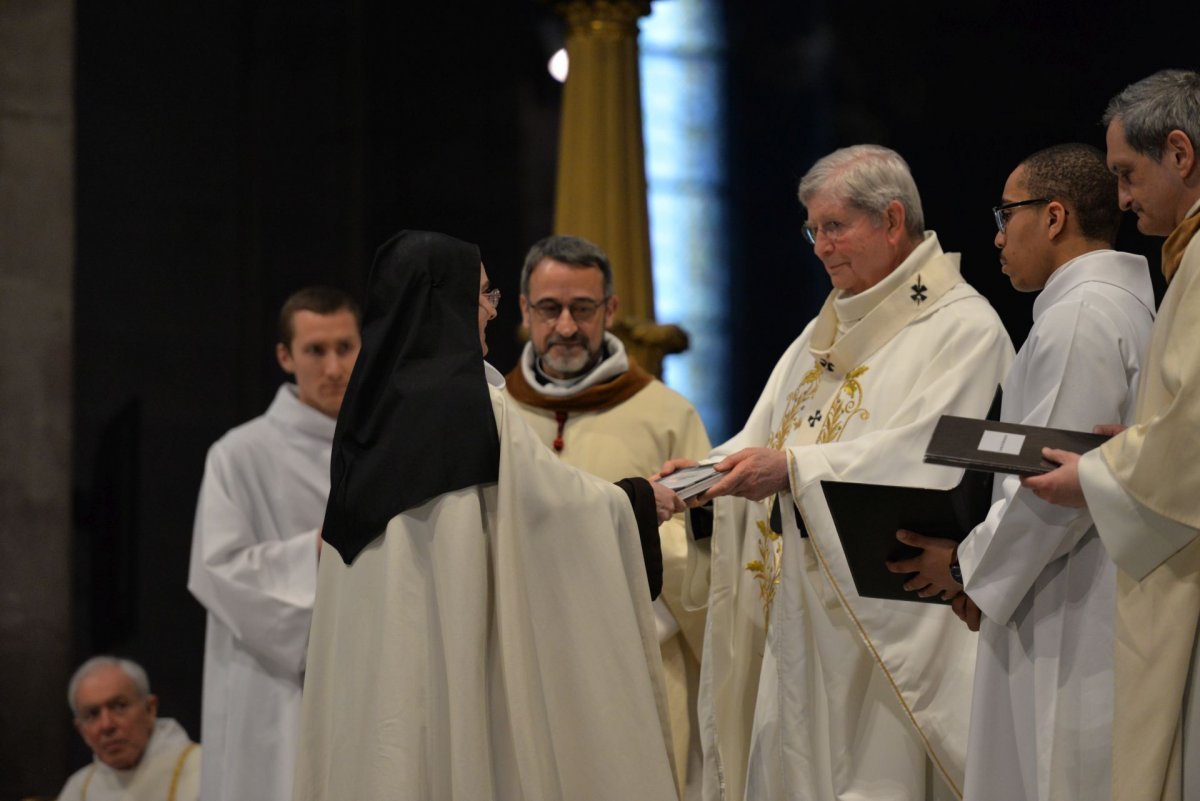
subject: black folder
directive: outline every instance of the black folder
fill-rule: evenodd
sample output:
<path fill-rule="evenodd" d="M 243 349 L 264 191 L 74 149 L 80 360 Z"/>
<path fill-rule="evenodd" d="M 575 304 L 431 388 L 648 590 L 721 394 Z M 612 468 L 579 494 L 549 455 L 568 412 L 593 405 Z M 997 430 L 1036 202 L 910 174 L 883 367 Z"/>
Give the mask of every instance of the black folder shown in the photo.
<path fill-rule="evenodd" d="M 1059 466 L 1042 458 L 1041 453 L 1043 446 L 1082 454 L 1102 444 L 1109 437 L 1099 434 L 945 415 L 939 419 L 927 447 L 924 460 L 929 463 L 965 468 L 969 470 L 1009 473 L 1025 476 L 1037 475 L 1048 472 Z"/>
<path fill-rule="evenodd" d="M 890 573 L 884 562 L 915 557 L 920 551 L 896 540 L 896 531 L 903 528 L 925 535 L 960 541 L 985 518 L 991 503 L 992 473 L 966 471 L 960 485 L 948 490 L 828 481 L 820 482 L 858 593 L 861 597 L 931 603 L 949 603 L 937 597 L 924 598 L 902 588 L 912 574 Z"/>

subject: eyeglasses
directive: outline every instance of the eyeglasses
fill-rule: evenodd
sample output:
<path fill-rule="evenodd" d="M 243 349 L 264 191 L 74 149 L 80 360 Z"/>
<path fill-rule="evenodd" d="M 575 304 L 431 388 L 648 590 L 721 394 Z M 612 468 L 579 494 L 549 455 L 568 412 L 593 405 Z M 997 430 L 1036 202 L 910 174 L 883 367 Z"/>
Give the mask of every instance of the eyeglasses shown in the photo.
<path fill-rule="evenodd" d="M 590 322 L 595 316 L 598 310 L 606 305 L 609 298 L 605 297 L 603 301 L 587 300 L 574 300 L 566 307 L 556 301 L 544 300 L 536 304 L 532 304 L 528 307 L 540 321 L 546 323 L 552 323 L 558 320 L 565 308 L 569 311 L 571 317 L 577 323 L 583 323 Z"/>
<path fill-rule="evenodd" d="M 829 221 L 819 225 L 809 222 L 804 223 L 802 230 L 805 240 L 811 245 L 815 246 L 818 234 L 823 235 L 827 241 L 834 242 L 840 241 L 847 233 L 852 224 L 838 221 Z"/>
<path fill-rule="evenodd" d="M 498 305 L 501 297 L 501 292 L 499 288 L 495 288 L 487 291 L 481 291 L 480 296 L 487 300 L 493 309 L 498 309 Z"/>
<path fill-rule="evenodd" d="M 993 208 L 995 223 L 1000 233 L 1004 233 L 1008 222 L 1011 217 L 1014 210 L 1021 207 L 1039 204 L 1049 203 L 1053 199 L 1043 197 L 1018 201 L 1002 204 Z"/>

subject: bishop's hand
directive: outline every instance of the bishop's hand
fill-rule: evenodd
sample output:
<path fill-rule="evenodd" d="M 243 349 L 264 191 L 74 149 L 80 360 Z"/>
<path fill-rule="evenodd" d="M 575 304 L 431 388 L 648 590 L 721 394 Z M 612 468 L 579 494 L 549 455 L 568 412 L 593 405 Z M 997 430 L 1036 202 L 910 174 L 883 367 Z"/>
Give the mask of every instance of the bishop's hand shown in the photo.
<path fill-rule="evenodd" d="M 696 499 L 698 506 L 716 497 L 730 495 L 757 501 L 771 496 L 788 488 L 787 456 L 782 452 L 771 448 L 761 447 L 742 449 L 713 466 L 716 471 L 729 474 Z"/>

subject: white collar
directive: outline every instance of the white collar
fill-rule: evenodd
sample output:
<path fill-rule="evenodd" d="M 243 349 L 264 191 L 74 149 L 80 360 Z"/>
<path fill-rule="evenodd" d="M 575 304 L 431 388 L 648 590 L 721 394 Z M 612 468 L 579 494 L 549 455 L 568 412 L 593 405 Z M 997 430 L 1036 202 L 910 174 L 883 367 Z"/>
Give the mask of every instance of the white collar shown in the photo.
<path fill-rule="evenodd" d="M 336 425 L 336 418 L 331 417 L 299 400 L 297 386 L 290 382 L 286 382 L 279 387 L 273 401 L 266 412 L 267 417 L 277 421 L 289 428 L 293 428 L 313 437 L 327 441 L 332 441 Z"/>
<path fill-rule="evenodd" d="M 611 381 L 626 372 L 629 368 L 628 356 L 621 340 L 609 332 L 604 333 L 604 346 L 609 355 L 601 361 L 589 372 L 573 379 L 562 381 L 551 379 L 548 384 L 539 379 L 532 342 L 528 342 L 523 350 L 519 365 L 527 383 L 535 392 L 548 397 L 570 397 L 590 387 Z"/>
<path fill-rule="evenodd" d="M 1153 291 L 1146 259 L 1142 256 L 1106 249 L 1102 249 L 1083 254 L 1061 265 L 1053 271 L 1033 304 L 1033 320 L 1038 320 L 1045 310 L 1056 303 L 1078 286 L 1090 282 L 1107 283 L 1125 290 L 1133 295 L 1153 313 L 1155 308 Z"/>
<path fill-rule="evenodd" d="M 873 286 L 855 295 L 847 295 L 841 290 L 832 302 L 839 322 L 839 330 L 843 332 L 870 312 L 923 265 L 932 258 L 943 253 L 935 231 L 925 231 L 921 242 L 894 270 Z"/>

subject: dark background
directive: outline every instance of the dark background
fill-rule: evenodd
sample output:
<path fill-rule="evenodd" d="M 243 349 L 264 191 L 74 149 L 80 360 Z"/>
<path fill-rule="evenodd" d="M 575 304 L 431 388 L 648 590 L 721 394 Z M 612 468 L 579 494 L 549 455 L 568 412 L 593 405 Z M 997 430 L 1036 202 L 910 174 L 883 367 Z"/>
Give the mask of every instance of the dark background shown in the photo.
<path fill-rule="evenodd" d="M 198 736 L 204 613 L 185 588 L 195 498 L 206 450 L 225 430 L 264 411 L 281 377 L 273 357 L 275 314 L 286 294 L 307 283 L 332 283 L 360 295 L 374 248 L 399 228 L 437 229 L 480 244 L 490 274 L 504 292 L 503 311 L 488 333 L 493 364 L 506 371 L 516 359 L 516 281 L 524 249 L 551 228 L 560 86 L 547 75 L 545 61 L 561 41 L 561 26 L 545 5 L 528 0 L 493 3 L 398 3 L 373 0 L 162 3 L 135 0 L 125 3 L 79 3 L 77 13 L 77 267 L 75 279 L 74 656 L 114 650 L 146 665 L 165 713 Z M 734 370 L 728 382 L 732 420 L 744 420 L 776 359 L 820 305 L 829 286 L 799 231 L 805 215 L 794 196 L 798 180 L 815 158 L 840 145 L 873 141 L 896 148 L 909 161 L 923 197 L 927 221 L 948 251 L 962 251 L 965 275 L 998 307 L 1018 346 L 1028 330 L 1032 296 L 1016 295 L 998 270 L 990 211 L 1011 168 L 1034 149 L 1068 140 L 1104 145 L 1098 121 L 1108 98 L 1123 86 L 1165 66 L 1195 68 L 1195 19 L 1169 19 L 1125 6 L 932 1 L 919 5 L 806 2 L 767 4 L 730 1 L 725 4 L 728 169 Z M 87 758 L 64 708 L 44 721 L 75 741 L 70 771 Z M 1158 241 L 1140 237 L 1129 224 L 1120 244 L 1157 262 Z"/>

